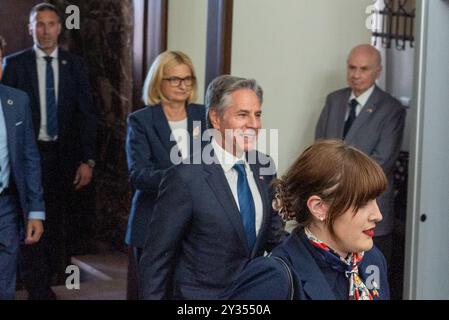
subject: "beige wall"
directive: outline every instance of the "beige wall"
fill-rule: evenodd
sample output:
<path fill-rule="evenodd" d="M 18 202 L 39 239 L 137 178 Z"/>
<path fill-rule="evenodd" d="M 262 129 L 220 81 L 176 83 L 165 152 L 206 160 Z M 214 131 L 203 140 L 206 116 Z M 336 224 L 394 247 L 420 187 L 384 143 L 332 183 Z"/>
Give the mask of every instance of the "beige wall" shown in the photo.
<path fill-rule="evenodd" d="M 168 10 L 168 50 L 179 50 L 185 52 L 192 60 L 196 70 L 198 78 L 198 102 L 203 103 L 205 75 L 206 49 L 207 15 L 207 0 L 170 0 Z"/>
<path fill-rule="evenodd" d="M 265 91 L 265 99 L 263 109 L 263 124 L 265 128 L 279 128 L 279 148 L 278 163 L 279 173 L 282 174 L 300 152 L 313 141 L 314 127 L 322 107 L 327 93 L 345 86 L 345 64 L 347 52 L 355 44 L 370 41 L 370 33 L 365 26 L 368 15 L 364 12 L 368 5 L 373 4 L 370 0 L 234 0 L 234 12 L 232 68 L 232 74 L 248 77 L 253 77 L 259 80 Z"/>

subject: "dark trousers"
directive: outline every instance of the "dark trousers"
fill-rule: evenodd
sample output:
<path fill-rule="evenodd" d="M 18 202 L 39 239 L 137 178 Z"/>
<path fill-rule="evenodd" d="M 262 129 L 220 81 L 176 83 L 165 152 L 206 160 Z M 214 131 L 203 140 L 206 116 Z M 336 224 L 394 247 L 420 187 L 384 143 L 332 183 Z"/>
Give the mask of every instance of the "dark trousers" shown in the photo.
<path fill-rule="evenodd" d="M 42 171 L 42 182 L 46 207 L 46 219 L 44 222 L 44 232 L 40 241 L 36 244 L 22 247 L 19 265 L 19 271 L 25 287 L 28 291 L 35 291 L 44 290 L 55 284 L 59 284 L 63 282 L 66 267 L 69 263 L 65 250 L 65 214 L 64 205 L 67 200 L 67 196 L 69 188 L 67 180 L 67 174 L 61 170 L 63 166 L 59 158 L 59 152 L 57 143 L 43 143 L 39 142 L 38 145 L 41 157 Z"/>
<path fill-rule="evenodd" d="M 0 196 L 0 300 L 15 300 L 17 260 L 19 247 L 19 216 L 15 204 L 11 196 Z"/>
<path fill-rule="evenodd" d="M 140 295 L 139 290 L 139 270 L 138 266 L 142 251 L 142 249 L 136 247 L 128 246 L 128 257 L 129 261 L 128 265 L 127 282 L 127 300 L 138 300 Z"/>

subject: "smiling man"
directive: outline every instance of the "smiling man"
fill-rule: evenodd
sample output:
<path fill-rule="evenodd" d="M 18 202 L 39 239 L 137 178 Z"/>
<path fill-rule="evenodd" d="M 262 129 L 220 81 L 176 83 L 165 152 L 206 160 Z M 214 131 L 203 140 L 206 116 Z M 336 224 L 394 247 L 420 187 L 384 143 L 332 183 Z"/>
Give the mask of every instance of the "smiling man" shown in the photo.
<path fill-rule="evenodd" d="M 315 139 L 327 139 L 332 138 L 341 139 L 370 156 L 380 164 L 388 179 L 388 188 L 377 200 L 383 219 L 378 225 L 375 230 L 374 242 L 385 255 L 389 264 L 391 259 L 392 245 L 392 233 L 394 225 L 394 215 L 393 170 L 401 148 L 405 117 L 405 109 L 400 102 L 376 86 L 375 82 L 380 76 L 382 69 L 380 54 L 376 48 L 368 44 L 362 44 L 353 48 L 348 56 L 347 65 L 347 80 L 349 87 L 332 93 L 327 96 L 326 103 L 316 126 Z"/>
<path fill-rule="evenodd" d="M 263 98 L 263 91 L 256 81 L 225 75 L 217 78 L 209 85 L 206 95 L 206 106 L 208 110 L 209 126 L 215 129 L 211 143 L 205 146 L 211 153 L 214 160 L 211 165 L 207 160 L 200 164 L 182 164 L 168 170 L 160 186 L 158 197 L 148 229 L 151 230 L 147 238 L 140 264 L 143 299 L 216 299 L 234 279 L 239 271 L 247 261 L 268 251 L 280 242 L 284 236 L 282 220 L 271 208 L 268 189 L 275 172 L 268 175 L 262 175 L 261 169 L 272 165 L 269 157 L 254 150 L 261 125 L 261 106 Z M 247 159 L 258 159 L 255 164 Z"/>
<path fill-rule="evenodd" d="M 88 76 L 85 63 L 81 58 L 58 47 L 58 39 L 62 29 L 60 14 L 54 6 L 48 3 L 40 3 L 30 10 L 28 30 L 34 41 L 34 47 L 5 58 L 5 68 L 2 82 L 9 86 L 25 91 L 30 99 L 30 115 L 32 119 L 42 161 L 42 169 L 44 196 L 47 206 L 46 232 L 39 244 L 27 247 L 23 252 L 24 264 L 27 268 L 21 272 L 30 299 L 54 299 L 55 295 L 50 288 L 53 276 L 57 275 L 61 279 L 65 278 L 65 268 L 69 261 L 69 257 L 65 257 L 64 253 L 70 254 L 72 250 L 85 233 L 81 228 L 79 219 L 75 222 L 76 212 L 72 199 L 76 198 L 75 190 L 86 188 L 92 180 L 95 155 L 96 135 L 96 117 L 89 85 Z M 64 215 L 68 221 L 64 223 Z"/>

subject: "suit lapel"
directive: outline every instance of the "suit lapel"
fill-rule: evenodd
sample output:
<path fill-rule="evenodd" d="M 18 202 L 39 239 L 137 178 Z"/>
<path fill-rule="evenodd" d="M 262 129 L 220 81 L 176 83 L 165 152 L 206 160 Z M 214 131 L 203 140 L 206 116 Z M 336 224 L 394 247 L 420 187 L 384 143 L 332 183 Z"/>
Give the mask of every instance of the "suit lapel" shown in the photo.
<path fill-rule="evenodd" d="M 229 185 L 223 170 L 217 159 L 215 158 L 216 162 L 212 164 L 203 164 L 204 170 L 209 174 L 206 178 L 207 182 L 214 193 L 217 199 L 220 203 L 234 228 L 237 233 L 239 238 L 249 254 L 249 250 L 243 225 L 240 213 Z"/>
<path fill-rule="evenodd" d="M 15 149 L 16 144 L 15 142 L 16 138 L 15 125 L 15 120 L 16 120 L 14 104 L 15 102 L 13 98 L 8 95 L 0 88 L 0 96 L 2 105 L 2 109 L 4 117 L 7 136 L 8 150 L 10 157 L 11 162 L 14 163 L 15 161 L 16 150 Z"/>
<path fill-rule="evenodd" d="M 153 124 L 162 144 L 170 155 L 172 148 L 177 148 L 176 143 L 171 137 L 171 130 L 167 119 L 164 113 L 161 105 L 157 105 L 152 107 L 153 117 Z"/>
<path fill-rule="evenodd" d="M 68 60 L 68 56 L 67 53 L 60 49 L 59 48 L 58 57 L 58 95 L 57 99 L 58 111 L 58 118 L 61 118 L 64 110 L 58 106 L 64 105 L 63 102 L 65 98 L 64 94 L 65 94 L 66 90 L 65 85 L 69 82 L 67 81 L 71 76 L 69 70 Z"/>
<path fill-rule="evenodd" d="M 264 238 L 264 233 L 267 229 L 266 225 L 270 220 L 270 209 L 269 200 L 267 197 L 268 192 L 265 184 L 263 181 L 264 177 L 259 175 L 259 164 L 250 164 L 251 170 L 253 174 L 254 180 L 257 186 L 262 202 L 263 213 L 262 218 L 262 223 L 253 250 L 252 254 L 255 254 L 260 246 L 261 242 Z"/>
<path fill-rule="evenodd" d="M 336 298 L 329 286 L 327 281 L 314 259 L 309 250 L 305 245 L 299 235 L 295 235 L 295 243 L 293 243 L 288 247 L 292 253 L 289 254 L 292 264 L 293 270 L 298 270 L 301 277 L 300 277 L 303 289 L 312 300 L 336 300 Z"/>
<path fill-rule="evenodd" d="M 35 104 L 30 104 L 37 108 L 36 112 L 39 116 L 40 119 L 40 105 L 39 84 L 38 76 L 37 72 L 36 55 L 35 50 L 31 49 L 28 54 L 28 58 L 26 60 L 26 67 L 27 73 L 28 73 L 31 80 L 31 82 Z"/>
<path fill-rule="evenodd" d="M 348 103 L 351 92 L 350 88 L 341 95 L 341 100 L 337 102 L 339 103 L 337 104 L 338 112 L 337 116 L 338 118 L 336 122 L 335 122 L 337 126 L 337 133 L 336 138 L 342 138 L 343 136 L 345 123 L 345 119 L 348 108 Z"/>
<path fill-rule="evenodd" d="M 363 125 L 372 115 L 374 113 L 379 96 L 378 95 L 378 89 L 376 86 L 373 92 L 365 105 L 361 110 L 359 115 L 357 116 L 348 133 L 345 140 L 350 141 L 354 138 L 358 131 Z"/>

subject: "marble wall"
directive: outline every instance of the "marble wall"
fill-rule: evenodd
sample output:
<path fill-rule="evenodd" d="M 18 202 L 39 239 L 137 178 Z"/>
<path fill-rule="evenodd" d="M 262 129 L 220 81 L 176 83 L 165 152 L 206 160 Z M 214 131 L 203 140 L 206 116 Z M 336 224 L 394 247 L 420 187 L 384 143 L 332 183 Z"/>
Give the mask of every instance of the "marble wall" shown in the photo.
<path fill-rule="evenodd" d="M 110 247 L 123 248 L 123 241 L 130 204 L 131 192 L 128 180 L 124 143 L 126 132 L 126 116 L 132 109 L 132 52 L 133 30 L 133 0 L 51 0 L 50 2 L 60 8 L 61 12 L 65 12 L 65 8 L 70 4 L 77 5 L 80 10 L 80 30 L 65 30 L 62 39 L 64 45 L 71 51 L 77 53 L 85 58 L 88 64 L 92 89 L 98 114 L 97 165 L 95 169 L 95 180 L 92 188 L 80 195 L 80 200 L 85 204 L 80 214 L 86 225 L 82 232 L 91 240 L 88 245 L 90 250 L 105 250 Z"/>

